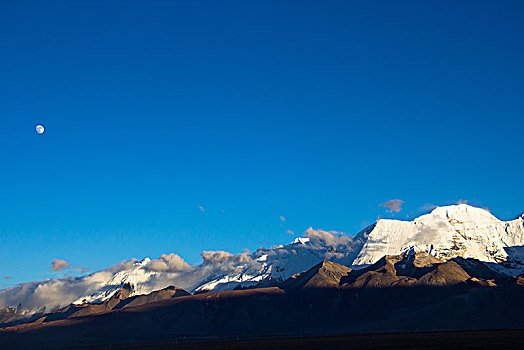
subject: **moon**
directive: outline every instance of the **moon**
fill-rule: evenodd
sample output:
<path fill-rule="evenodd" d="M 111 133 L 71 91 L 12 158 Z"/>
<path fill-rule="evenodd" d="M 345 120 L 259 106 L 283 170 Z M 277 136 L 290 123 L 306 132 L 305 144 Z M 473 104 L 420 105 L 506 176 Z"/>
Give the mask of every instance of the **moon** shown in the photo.
<path fill-rule="evenodd" d="M 43 126 L 41 125 L 37 125 L 36 128 L 35 127 L 37 133 L 39 134 L 43 134 L 45 130 Z"/>

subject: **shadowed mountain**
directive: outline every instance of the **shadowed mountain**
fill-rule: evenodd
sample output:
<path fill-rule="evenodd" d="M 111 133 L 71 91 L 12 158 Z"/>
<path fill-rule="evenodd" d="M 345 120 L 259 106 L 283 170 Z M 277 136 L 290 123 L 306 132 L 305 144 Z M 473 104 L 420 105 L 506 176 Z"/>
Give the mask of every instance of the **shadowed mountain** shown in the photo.
<path fill-rule="evenodd" d="M 426 253 L 411 253 L 407 252 L 401 255 L 385 256 L 374 264 L 366 268 L 359 270 L 352 270 L 349 274 L 341 279 L 341 285 L 346 288 L 368 288 L 373 287 L 377 288 L 390 287 L 406 287 L 419 285 L 424 286 L 446 286 L 464 283 L 472 277 L 454 261 L 448 261 L 444 262 Z"/>
<path fill-rule="evenodd" d="M 2 324 L 7 324 L 16 320 L 20 317 L 17 313 L 17 309 L 10 307 L 0 307 L 0 326 L 1 328 Z"/>
<path fill-rule="evenodd" d="M 126 284 L 110 298 L 102 303 L 71 304 L 66 307 L 44 316 L 34 322 L 47 322 L 83 316 L 91 315 L 124 308 L 128 308 L 143 305 L 157 301 L 182 296 L 191 295 L 182 289 L 171 286 L 161 290 L 153 292 L 147 295 L 141 295 L 129 297 L 132 292 L 132 285 Z"/>
<path fill-rule="evenodd" d="M 36 320 L 42 316 L 46 314 L 45 307 L 39 311 L 28 315 L 18 308 L 8 307 L 0 307 L 0 328 L 5 327 L 11 326 L 24 323 L 32 322 Z"/>
<path fill-rule="evenodd" d="M 324 260 L 320 263 L 307 271 L 294 275 L 287 280 L 282 284 L 281 289 L 287 290 L 321 288 L 338 288 L 342 277 L 347 276 L 350 271 L 353 271 L 350 268 L 340 264 Z"/>
<path fill-rule="evenodd" d="M 472 277 L 488 280 L 495 280 L 503 278 L 507 278 L 507 276 L 503 274 L 497 272 L 489 267 L 484 263 L 476 259 L 468 258 L 457 257 L 451 260 L 455 262 L 465 271 Z"/>
<path fill-rule="evenodd" d="M 283 282 L 282 280 L 278 278 L 276 279 L 272 277 L 269 277 L 255 285 L 247 286 L 238 285 L 234 290 L 259 289 L 257 288 L 281 287 L 279 286 L 281 286 Z"/>
<path fill-rule="evenodd" d="M 285 281 L 281 281 L 271 278 L 271 277 L 254 286 L 244 287 L 238 286 L 235 290 L 255 289 L 273 287 L 278 287 L 287 291 L 320 288 L 338 288 L 340 283 L 340 279 L 348 274 L 351 270 L 349 267 L 336 263 L 324 260 L 307 271 L 305 271 L 294 275 Z"/>
<path fill-rule="evenodd" d="M 190 295 L 191 294 L 181 288 L 177 288 L 173 286 L 168 287 L 151 293 L 146 295 L 133 296 L 123 300 L 112 309 L 128 308 L 147 304 L 157 301 L 162 300 L 184 296 Z"/>

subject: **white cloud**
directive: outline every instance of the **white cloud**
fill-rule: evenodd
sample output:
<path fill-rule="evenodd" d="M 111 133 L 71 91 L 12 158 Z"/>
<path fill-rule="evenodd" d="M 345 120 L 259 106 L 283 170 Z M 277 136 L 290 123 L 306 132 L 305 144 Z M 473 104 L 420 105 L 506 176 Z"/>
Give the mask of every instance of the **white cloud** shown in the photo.
<path fill-rule="evenodd" d="M 75 277 L 70 277 L 59 279 L 50 279 L 42 281 L 37 281 L 20 284 L 14 287 L 8 288 L 0 291 L 0 305 L 16 307 L 20 303 L 23 309 L 38 311 L 45 305 L 48 312 L 60 307 L 66 306 L 81 296 L 90 294 L 99 291 L 112 277 L 113 273 L 105 270 L 81 278 Z"/>
<path fill-rule="evenodd" d="M 243 253 L 235 254 L 223 251 L 204 251 L 201 255 L 203 260 L 202 265 L 199 266 L 199 269 L 206 274 L 214 274 L 219 273 L 240 271 L 246 267 L 260 268 L 260 263 L 253 259 L 248 250 Z"/>
<path fill-rule="evenodd" d="M 114 273 L 131 268 L 135 263 L 139 262 L 139 260 L 135 258 L 133 258 L 131 259 L 122 261 L 116 264 L 109 267 L 110 268 L 105 269 L 105 271 L 108 271 Z"/>
<path fill-rule="evenodd" d="M 439 234 L 442 230 L 448 229 L 448 225 L 443 221 L 439 221 L 434 223 L 430 226 L 422 223 L 422 224 L 418 226 L 418 231 L 414 237 L 413 236 L 413 241 L 422 243 L 423 244 L 429 244 L 433 243 L 438 240 Z"/>
<path fill-rule="evenodd" d="M 172 253 L 168 254 L 170 255 L 162 254 L 160 258 L 155 260 L 151 260 L 146 266 L 146 268 L 153 271 L 162 272 L 174 272 L 186 270 L 190 269 L 191 265 L 184 261 L 179 255 Z"/>
<path fill-rule="evenodd" d="M 235 258 L 235 255 L 231 253 L 224 251 L 205 251 L 201 254 L 203 261 L 203 265 L 208 265 L 226 262 L 231 260 Z"/>
<path fill-rule="evenodd" d="M 349 245 L 353 242 L 353 238 L 348 235 L 334 231 L 315 230 L 311 227 L 306 230 L 304 237 L 312 238 L 316 238 L 324 241 L 326 244 L 330 246 Z"/>

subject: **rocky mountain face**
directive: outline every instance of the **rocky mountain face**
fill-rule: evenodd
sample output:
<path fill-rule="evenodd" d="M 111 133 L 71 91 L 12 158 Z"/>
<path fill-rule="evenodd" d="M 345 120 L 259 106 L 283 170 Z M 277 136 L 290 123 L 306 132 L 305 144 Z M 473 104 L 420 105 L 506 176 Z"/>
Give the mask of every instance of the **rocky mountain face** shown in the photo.
<path fill-rule="evenodd" d="M 374 264 L 366 268 L 358 270 L 353 270 L 345 277 L 341 281 L 341 285 L 347 288 L 381 288 L 423 286 L 448 286 L 457 285 L 463 283 L 483 283 L 487 285 L 495 285 L 495 279 L 502 278 L 502 275 L 492 271 L 479 261 L 474 259 L 465 264 L 460 259 L 461 264 L 457 263 L 454 259 L 446 261 L 440 260 L 424 252 L 414 253 L 404 252 L 403 254 L 395 256 L 385 256 Z M 466 265 L 469 273 L 460 265 Z"/>
<path fill-rule="evenodd" d="M 280 287 L 285 290 L 300 290 L 316 288 L 337 288 L 340 284 L 341 279 L 349 274 L 352 270 L 345 266 L 332 262 L 324 260 L 319 264 L 304 272 L 292 276 L 281 284 Z"/>
<path fill-rule="evenodd" d="M 461 280 L 465 277 L 456 268 L 456 264 L 468 274 L 475 270 L 479 278 L 489 281 L 492 274 L 519 275 L 524 271 L 524 255 L 524 216 L 511 221 L 501 221 L 484 209 L 461 204 L 436 208 L 430 213 L 419 217 L 412 221 L 389 220 L 381 219 L 354 236 L 330 231 L 308 229 L 305 234 L 287 245 L 279 245 L 268 248 L 261 247 L 252 253 L 233 254 L 218 251 L 202 253 L 203 261 L 201 265 L 188 265 L 176 254 L 164 255 L 158 259 L 131 260 L 122 262 L 110 268 L 82 277 L 30 282 L 0 291 L 0 317 L 6 320 L 51 312 L 69 305 L 96 304 L 107 302 L 126 285 L 130 286 L 130 296 L 145 295 L 174 285 L 190 292 L 204 292 L 251 288 L 259 286 L 276 286 L 295 275 L 303 272 L 325 260 L 365 273 L 367 268 L 383 264 L 384 273 L 389 273 L 392 265 L 401 274 L 393 279 L 401 285 L 413 284 L 413 277 L 430 267 L 407 264 L 405 268 L 395 263 L 388 264 L 385 257 L 409 253 L 425 252 L 427 262 L 433 258 L 450 263 L 441 269 L 457 270 L 457 279 Z M 440 281 L 441 271 L 435 276 L 425 276 L 432 281 Z M 373 277 L 369 273 L 366 278 L 371 278 L 366 284 L 373 283 Z M 295 276 L 297 285 L 301 279 Z"/>

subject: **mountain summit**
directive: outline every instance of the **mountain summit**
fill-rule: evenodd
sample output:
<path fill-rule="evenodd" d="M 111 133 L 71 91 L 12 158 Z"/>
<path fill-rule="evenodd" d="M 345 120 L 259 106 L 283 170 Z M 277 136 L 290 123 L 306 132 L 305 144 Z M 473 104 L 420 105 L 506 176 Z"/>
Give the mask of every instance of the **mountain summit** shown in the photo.
<path fill-rule="evenodd" d="M 378 221 L 369 235 L 357 258 L 353 261 L 353 265 L 368 265 L 374 263 L 386 255 L 394 255 L 410 249 L 426 252 L 440 259 L 450 259 L 454 257 L 474 258 L 489 263 L 505 263 L 507 268 L 519 268 L 519 257 L 510 248 L 524 244 L 524 230 L 522 217 L 512 221 L 501 221 L 485 209 L 478 208 L 464 204 L 449 206 L 437 207 L 430 213 L 419 217 L 412 221 L 404 221 L 383 219 Z"/>

